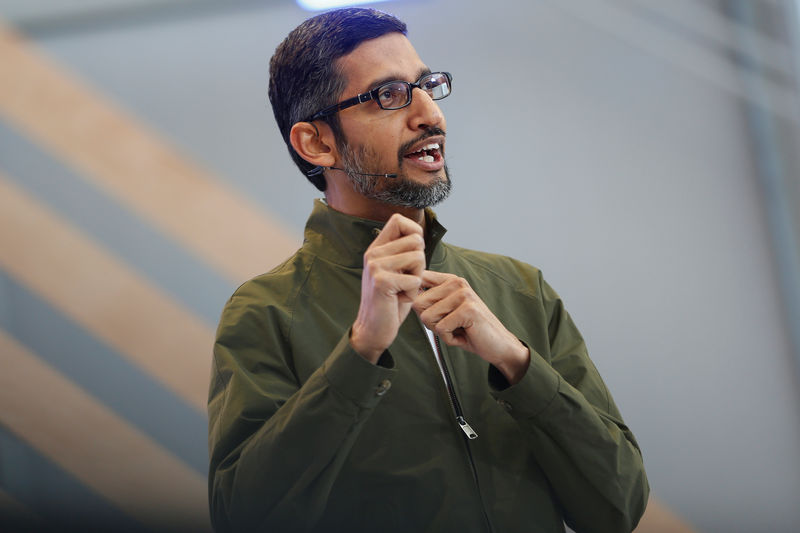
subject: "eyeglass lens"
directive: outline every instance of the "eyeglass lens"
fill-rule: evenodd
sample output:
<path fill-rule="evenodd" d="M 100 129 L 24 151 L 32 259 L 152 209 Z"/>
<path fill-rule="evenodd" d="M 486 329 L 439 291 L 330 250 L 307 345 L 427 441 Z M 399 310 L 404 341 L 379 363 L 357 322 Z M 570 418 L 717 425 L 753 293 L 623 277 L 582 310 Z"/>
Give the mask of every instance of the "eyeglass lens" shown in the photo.
<path fill-rule="evenodd" d="M 378 88 L 377 93 L 377 100 L 381 107 L 385 109 L 396 109 L 401 108 L 409 104 L 411 99 L 412 89 L 410 84 L 403 82 L 391 82 Z M 439 100 L 449 95 L 450 91 L 449 81 L 447 77 L 444 73 L 433 73 L 422 78 L 418 81 L 419 87 L 423 90 L 434 100 Z"/>

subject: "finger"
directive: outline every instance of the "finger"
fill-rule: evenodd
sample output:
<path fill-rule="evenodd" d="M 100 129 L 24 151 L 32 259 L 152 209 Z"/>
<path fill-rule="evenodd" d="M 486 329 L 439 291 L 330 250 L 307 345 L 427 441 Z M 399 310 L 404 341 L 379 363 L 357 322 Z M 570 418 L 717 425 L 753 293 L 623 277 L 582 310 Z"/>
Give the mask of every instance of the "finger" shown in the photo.
<path fill-rule="evenodd" d="M 422 282 L 421 274 L 425 266 L 425 256 L 423 251 L 419 250 L 414 250 L 384 257 L 371 257 L 365 260 L 365 267 L 373 274 L 383 270 L 387 271 L 407 273 L 412 274 L 420 278 L 420 286 Z"/>
<path fill-rule="evenodd" d="M 452 274 L 445 273 L 429 270 L 425 270 L 422 275 L 423 281 L 423 287 L 428 288 L 436 287 L 445 283 L 449 280 L 457 277 Z"/>
<path fill-rule="evenodd" d="M 423 233 L 422 227 L 412 220 L 399 214 L 395 213 L 387 222 L 376 238 L 374 242 L 379 244 L 383 244 L 396 239 L 405 235 L 417 234 L 422 237 Z"/>
<path fill-rule="evenodd" d="M 414 305 L 414 309 L 418 314 L 429 308 L 437 302 L 445 298 L 457 288 L 451 283 L 449 285 L 448 281 L 460 279 L 453 275 L 424 270 L 421 275 L 422 277 L 422 290 L 415 300 Z"/>
<path fill-rule="evenodd" d="M 365 253 L 375 257 L 387 256 L 413 250 L 424 250 L 425 246 L 424 240 L 422 236 L 418 234 L 410 234 L 382 244 L 375 241 L 372 243 Z"/>
<path fill-rule="evenodd" d="M 447 317 L 457 310 L 462 304 L 465 296 L 461 293 L 452 293 L 442 299 L 431 301 L 429 305 L 423 309 L 419 301 L 419 296 L 414 303 L 414 309 L 419 315 L 424 324 L 431 329 L 438 327 L 443 319 Z"/>
<path fill-rule="evenodd" d="M 456 330 L 449 332 L 437 333 L 442 341 L 449 346 L 458 347 L 469 347 L 469 339 L 462 328 L 457 328 Z"/>
<path fill-rule="evenodd" d="M 419 304 L 421 308 L 427 308 L 434 302 L 441 300 L 454 293 L 463 293 L 466 295 L 474 292 L 466 280 L 454 275 L 426 270 L 422 273 L 424 294 L 420 296 Z"/>
<path fill-rule="evenodd" d="M 435 329 L 438 334 L 445 336 L 467 337 L 467 333 L 473 326 L 475 322 L 474 308 L 467 303 L 463 303 L 444 316 L 437 322 Z"/>
<path fill-rule="evenodd" d="M 389 296 L 398 296 L 405 302 L 410 301 L 419 289 L 421 282 L 420 276 L 409 274 L 384 271 L 375 277 L 376 287 L 380 292 Z"/>

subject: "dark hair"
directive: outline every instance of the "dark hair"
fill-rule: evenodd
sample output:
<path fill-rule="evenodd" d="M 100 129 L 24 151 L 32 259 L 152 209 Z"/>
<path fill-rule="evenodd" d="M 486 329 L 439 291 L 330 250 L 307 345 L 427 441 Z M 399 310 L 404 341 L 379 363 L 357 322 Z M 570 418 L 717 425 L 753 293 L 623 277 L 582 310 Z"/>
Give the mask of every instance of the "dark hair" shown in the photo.
<path fill-rule="evenodd" d="M 363 42 L 393 32 L 407 34 L 406 24 L 391 15 L 373 9 L 359 8 L 346 8 L 323 13 L 308 19 L 293 30 L 277 48 L 270 62 L 269 97 L 278 126 L 292 158 L 301 171 L 319 190 L 324 191 L 326 186 L 324 178 L 321 174 L 311 176 L 307 175 L 315 166 L 301 158 L 292 147 L 289 138 L 290 132 L 293 125 L 323 108 L 335 104 L 344 89 L 346 81 L 338 67 L 337 60 L 352 51 Z M 338 118 L 335 114 L 324 119 L 329 124 L 338 140 L 342 134 Z"/>

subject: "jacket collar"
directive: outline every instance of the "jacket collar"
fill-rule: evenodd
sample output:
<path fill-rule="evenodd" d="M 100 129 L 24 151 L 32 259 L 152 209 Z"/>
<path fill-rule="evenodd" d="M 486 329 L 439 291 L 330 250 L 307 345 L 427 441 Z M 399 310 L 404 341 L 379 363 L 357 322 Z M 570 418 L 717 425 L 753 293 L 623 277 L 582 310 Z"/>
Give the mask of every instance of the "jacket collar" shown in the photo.
<path fill-rule="evenodd" d="M 304 232 L 304 247 L 314 254 L 334 263 L 344 266 L 361 268 L 363 264 L 363 254 L 382 228 L 384 223 L 347 215 L 333 209 L 320 199 L 316 199 Z M 426 209 L 426 259 L 428 264 L 442 262 L 445 250 L 439 244 L 446 230 L 438 221 L 434 212 L 430 209 Z"/>

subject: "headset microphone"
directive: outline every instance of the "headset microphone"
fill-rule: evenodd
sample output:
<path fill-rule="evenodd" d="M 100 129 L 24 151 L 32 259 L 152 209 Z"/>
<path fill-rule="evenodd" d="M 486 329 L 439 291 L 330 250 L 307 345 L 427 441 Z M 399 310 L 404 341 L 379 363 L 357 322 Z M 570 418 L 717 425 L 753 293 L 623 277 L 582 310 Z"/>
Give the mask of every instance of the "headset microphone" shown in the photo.
<path fill-rule="evenodd" d="M 346 170 L 341 168 L 335 167 L 324 167 L 318 166 L 311 170 L 312 171 L 307 172 L 307 176 L 312 177 L 317 176 L 322 174 L 325 168 L 347 172 Z M 389 178 L 397 178 L 397 174 L 390 173 L 382 174 L 365 173 L 357 172 L 351 172 L 354 174 L 369 176 L 373 176 Z"/>

